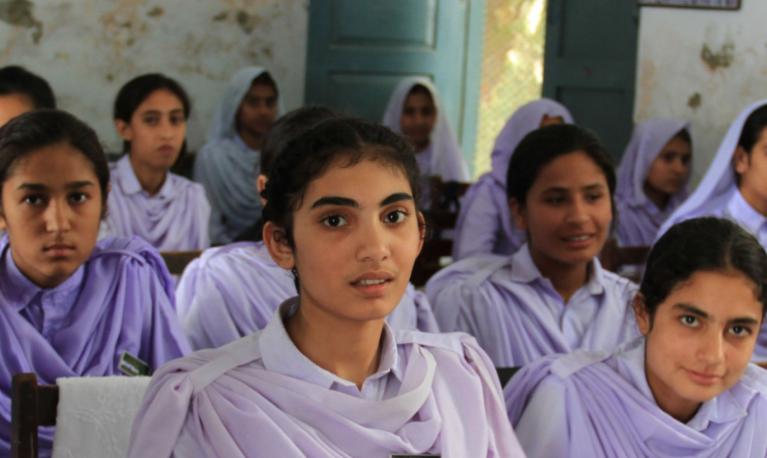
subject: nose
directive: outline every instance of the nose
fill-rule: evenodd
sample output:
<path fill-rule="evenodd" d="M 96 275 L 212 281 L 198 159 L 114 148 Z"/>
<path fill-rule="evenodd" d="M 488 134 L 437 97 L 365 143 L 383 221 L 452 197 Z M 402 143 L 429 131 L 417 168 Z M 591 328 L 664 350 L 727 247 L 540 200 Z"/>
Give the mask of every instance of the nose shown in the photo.
<path fill-rule="evenodd" d="M 166 139 L 174 138 L 173 137 L 176 131 L 176 126 L 174 126 L 170 120 L 166 119 L 161 124 L 160 130 L 160 134 L 161 138 Z"/>
<path fill-rule="evenodd" d="M 387 231 L 382 222 L 378 221 L 363 225 L 359 228 L 359 238 L 357 254 L 357 260 L 364 263 L 377 264 L 387 259 L 391 255 L 389 239 L 387 235 Z"/>
<path fill-rule="evenodd" d="M 566 217 L 566 222 L 577 224 L 583 223 L 587 221 L 589 217 L 588 213 L 587 204 L 582 196 L 574 198 L 568 207 Z"/>
<path fill-rule="evenodd" d="M 65 232 L 71 230 L 71 211 L 68 204 L 55 199 L 50 201 L 44 213 L 44 219 L 47 232 Z"/>
<path fill-rule="evenodd" d="M 724 361 L 724 336 L 716 330 L 713 329 L 704 336 L 701 336 L 703 340 L 699 343 L 697 355 L 698 359 L 707 366 L 711 366 L 719 364 Z"/>

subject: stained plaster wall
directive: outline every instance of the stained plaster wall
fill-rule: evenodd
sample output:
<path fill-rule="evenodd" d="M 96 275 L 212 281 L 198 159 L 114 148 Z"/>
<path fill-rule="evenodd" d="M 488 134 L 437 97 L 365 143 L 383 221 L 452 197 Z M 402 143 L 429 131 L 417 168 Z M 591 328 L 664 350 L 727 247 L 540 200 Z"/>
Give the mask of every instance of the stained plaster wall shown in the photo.
<path fill-rule="evenodd" d="M 763 23 L 767 13 L 767 0 L 741 0 L 742 6 L 739 12 L 647 7 L 641 8 L 636 91 L 635 120 L 640 122 L 654 116 L 671 116 L 691 120 L 695 154 L 694 163 L 695 182 L 704 173 L 731 121 L 750 102 L 767 97 L 767 33 Z"/>
<path fill-rule="evenodd" d="M 112 105 L 118 88 L 130 78 L 146 72 L 161 72 L 179 80 L 192 98 L 193 110 L 188 132 L 189 147 L 194 151 L 203 143 L 216 103 L 231 74 L 243 66 L 259 64 L 270 68 L 280 87 L 283 108 L 291 109 L 301 105 L 303 98 L 309 0 L 0 0 L 0 65 L 20 64 L 48 79 L 56 93 L 60 107 L 76 114 L 96 129 L 106 146 L 112 151 L 118 150 L 120 144 L 111 120 Z"/>

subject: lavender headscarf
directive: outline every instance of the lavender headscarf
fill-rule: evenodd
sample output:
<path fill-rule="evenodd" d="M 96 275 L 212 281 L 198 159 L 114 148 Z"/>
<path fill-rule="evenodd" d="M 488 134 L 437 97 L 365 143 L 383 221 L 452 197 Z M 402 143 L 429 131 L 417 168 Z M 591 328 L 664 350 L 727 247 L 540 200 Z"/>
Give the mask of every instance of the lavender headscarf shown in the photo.
<path fill-rule="evenodd" d="M 525 242 L 525 234 L 514 225 L 508 206 L 508 200 L 506 196 L 506 177 L 511 156 L 519 143 L 528 133 L 539 128 L 544 116 L 561 117 L 565 123 L 573 123 L 573 119 L 567 108 L 553 100 L 543 98 L 528 103 L 516 110 L 506 123 L 496 138 L 491 158 L 492 169 L 471 186 L 464 197 L 455 230 L 453 250 L 453 258 L 457 260 L 481 254 L 511 254 Z"/>
<path fill-rule="evenodd" d="M 51 289 L 40 289 L 12 268 L 7 268 L 7 257 L 11 256 L 7 236 L 0 241 L 0 348 L 2 352 L 0 359 L 0 455 L 7 456 L 9 449 L 11 410 L 11 381 L 14 374 L 24 372 L 36 373 L 40 383 L 54 384 L 58 377 L 119 375 L 118 362 L 122 353 L 127 352 L 145 361 L 153 369 L 190 351 L 175 314 L 172 281 L 162 260 L 153 248 L 139 238 L 125 239 L 108 238 L 99 242 L 89 260 L 61 285 Z M 58 325 L 41 333 L 34 324 L 23 316 L 23 308 L 47 295 L 54 295 L 56 307 L 45 310 L 56 314 L 44 319 Z M 53 428 L 43 428 L 40 433 L 40 446 L 42 454 L 50 453 L 53 437 Z"/>
<path fill-rule="evenodd" d="M 429 79 L 422 77 L 409 77 L 400 81 L 391 95 L 383 117 L 382 124 L 397 133 L 401 134 L 400 120 L 402 115 L 403 107 L 410 90 L 417 85 L 425 87 L 430 93 L 437 111 L 437 118 L 431 134 L 431 156 L 430 173 L 441 177 L 443 181 L 458 181 L 465 182 L 469 180 L 469 173 L 456 137 L 444 112 L 444 107 L 441 103 L 437 89 Z"/>
<path fill-rule="evenodd" d="M 675 194 L 670 199 L 667 206 L 663 211 L 651 212 L 648 207 L 656 208 L 644 192 L 644 185 L 651 166 L 664 146 L 681 130 L 689 130 L 689 123 L 683 120 L 659 118 L 653 118 L 637 126 L 625 151 L 617 174 L 616 205 L 618 209 L 618 236 L 621 244 L 625 246 L 648 246 L 652 244 L 660 226 L 668 215 L 686 199 L 688 194 L 687 183 Z"/>
<path fill-rule="evenodd" d="M 719 148 L 701 182 L 691 196 L 680 206 L 676 210 L 661 227 L 656 238 L 661 236 L 673 225 L 679 222 L 696 217 L 710 215 L 721 216 L 723 210 L 733 193 L 737 191 L 737 184 L 732 162 L 733 155 L 737 148 L 739 139 L 745 122 L 752 112 L 762 106 L 767 104 L 767 98 L 751 104 L 742 111 L 731 124 Z"/>
<path fill-rule="evenodd" d="M 236 115 L 242 99 L 250 88 L 253 80 L 268 71 L 261 67 L 248 67 L 239 71 L 233 76 L 215 113 L 207 142 L 198 153 L 195 161 L 194 178 L 205 186 L 212 209 L 210 228 L 210 236 L 213 243 L 229 243 L 238 235 L 257 221 L 260 217 L 262 209 L 255 183 L 260 166 L 260 152 L 249 149 L 238 135 L 236 128 Z"/>

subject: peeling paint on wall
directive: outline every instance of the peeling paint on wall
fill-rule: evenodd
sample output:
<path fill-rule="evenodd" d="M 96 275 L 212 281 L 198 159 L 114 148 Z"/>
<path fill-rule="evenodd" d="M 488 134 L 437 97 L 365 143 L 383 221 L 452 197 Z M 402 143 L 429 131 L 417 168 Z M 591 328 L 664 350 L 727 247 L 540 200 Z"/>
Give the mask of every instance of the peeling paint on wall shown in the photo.
<path fill-rule="evenodd" d="M 32 37 L 35 44 L 38 44 L 43 34 L 43 24 L 33 15 L 33 4 L 28 0 L 6 0 L 0 2 L 0 21 L 4 22 L 11 25 L 34 29 Z"/>
<path fill-rule="evenodd" d="M 696 109 L 700 107 L 702 99 L 701 94 L 697 92 L 694 92 L 688 99 L 687 105 L 692 109 Z"/>
<path fill-rule="evenodd" d="M 46 77 L 54 88 L 60 107 L 72 112 L 93 126 L 108 149 L 118 149 L 121 143 L 111 120 L 112 104 L 119 87 L 130 79 L 143 73 L 160 72 L 178 80 L 191 96 L 193 108 L 188 131 L 189 150 L 196 150 L 204 141 L 215 106 L 232 74 L 245 65 L 264 65 L 271 70 L 280 87 L 281 103 L 288 110 L 303 104 L 308 14 L 308 0 L 210 0 L 203 2 L 177 0 L 0 0 L 0 65 L 20 64 Z"/>
<path fill-rule="evenodd" d="M 717 11 L 693 9 L 647 8 L 640 9 L 640 19 L 636 97 L 635 102 L 635 121 L 640 122 L 652 117 L 674 117 L 690 120 L 694 149 L 694 182 L 700 179 L 732 121 L 745 106 L 765 97 L 765 78 L 767 74 L 767 48 L 765 44 L 763 20 L 767 15 L 767 1 L 743 1 L 739 11 Z M 652 75 L 651 82 L 647 82 L 648 75 Z"/>
<path fill-rule="evenodd" d="M 718 52 L 713 51 L 707 44 L 703 45 L 700 56 L 704 63 L 712 70 L 716 70 L 719 68 L 728 68 L 733 63 L 735 46 L 732 42 L 723 44 Z"/>

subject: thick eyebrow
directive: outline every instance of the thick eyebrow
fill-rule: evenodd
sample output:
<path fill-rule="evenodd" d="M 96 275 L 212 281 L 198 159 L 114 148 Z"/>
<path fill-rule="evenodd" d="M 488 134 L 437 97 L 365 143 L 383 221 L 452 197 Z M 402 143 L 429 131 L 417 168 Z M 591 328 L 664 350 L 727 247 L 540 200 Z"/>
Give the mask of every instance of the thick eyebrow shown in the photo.
<path fill-rule="evenodd" d="M 327 196 L 319 199 L 313 203 L 311 207 L 312 209 L 317 208 L 323 206 L 333 205 L 338 206 L 346 206 L 355 208 L 359 208 L 359 204 L 352 199 L 347 198 L 338 196 Z"/>
<path fill-rule="evenodd" d="M 387 197 L 381 201 L 380 205 L 381 207 L 405 200 L 413 200 L 412 194 L 404 193 L 395 193 Z"/>
<path fill-rule="evenodd" d="M 674 305 L 675 309 L 681 310 L 704 319 L 708 319 L 710 317 L 707 313 L 692 305 L 683 303 L 678 303 Z"/>
<path fill-rule="evenodd" d="M 36 183 L 22 183 L 16 190 L 46 191 L 50 189 L 50 188 L 44 184 Z M 78 189 L 90 186 L 94 186 L 94 183 L 90 181 L 76 181 L 65 184 L 66 189 Z"/>
<path fill-rule="evenodd" d="M 325 196 L 314 202 L 311 207 L 313 209 L 318 207 L 331 205 L 338 206 L 345 206 L 355 208 L 359 208 L 359 204 L 354 200 L 349 198 L 337 196 Z M 413 200 L 413 198 L 410 194 L 402 192 L 404 193 L 395 193 L 383 199 L 379 204 L 381 207 L 405 200 Z"/>
<path fill-rule="evenodd" d="M 570 192 L 570 188 L 558 186 L 553 186 L 543 190 L 543 193 L 565 193 Z M 595 183 L 583 186 L 579 189 L 583 190 L 588 191 L 604 189 L 604 184 L 600 183 Z"/>

